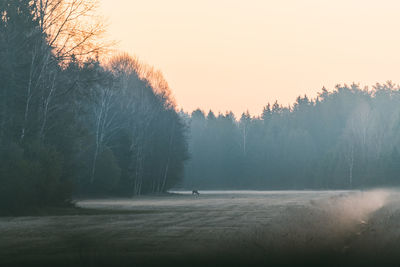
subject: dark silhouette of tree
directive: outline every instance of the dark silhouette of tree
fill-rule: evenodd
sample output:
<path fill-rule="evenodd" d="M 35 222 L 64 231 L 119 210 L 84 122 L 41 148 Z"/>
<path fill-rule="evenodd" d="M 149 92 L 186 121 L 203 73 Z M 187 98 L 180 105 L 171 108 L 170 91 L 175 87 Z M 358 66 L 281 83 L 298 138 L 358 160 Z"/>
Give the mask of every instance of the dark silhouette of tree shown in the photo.
<path fill-rule="evenodd" d="M 93 20 L 96 8 L 96 0 L 5 0 L 0 2 L 0 159 L 0 211 L 14 211 L 49 205 L 68 205 L 73 195 L 84 194 L 133 196 L 148 193 L 162 193 L 182 181 L 183 163 L 187 158 L 186 126 L 177 111 L 170 89 L 161 72 L 125 54 L 117 55 L 108 62 L 99 60 L 106 47 L 99 37 L 105 29 L 98 20 Z"/>

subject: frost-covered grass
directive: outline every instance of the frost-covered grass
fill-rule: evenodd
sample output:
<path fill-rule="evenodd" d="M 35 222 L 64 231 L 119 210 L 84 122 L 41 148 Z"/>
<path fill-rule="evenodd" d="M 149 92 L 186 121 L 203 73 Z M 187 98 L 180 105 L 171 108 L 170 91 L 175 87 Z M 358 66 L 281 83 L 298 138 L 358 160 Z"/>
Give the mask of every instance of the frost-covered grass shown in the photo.
<path fill-rule="evenodd" d="M 84 200 L 76 203 L 85 210 L 94 210 L 99 212 L 76 215 L 27 217 L 0 217 L 0 262 L 9 265 L 20 263 L 30 263 L 39 265 L 92 266 L 106 265 L 137 266 L 152 264 L 191 265 L 238 265 L 275 263 L 285 263 L 289 264 L 302 263 L 317 264 L 354 263 L 363 258 L 362 251 L 373 248 L 371 225 L 375 227 L 375 234 L 381 229 L 381 238 L 389 236 L 379 227 L 388 223 L 377 220 L 375 215 L 390 207 L 387 217 L 393 221 L 400 218 L 400 212 L 393 203 L 400 203 L 398 193 L 380 190 L 364 192 L 354 191 L 204 191 L 197 197 L 185 192 L 176 192 L 163 196 L 142 197 L 131 199 Z M 400 236 L 400 232 L 397 228 L 384 226 Z"/>

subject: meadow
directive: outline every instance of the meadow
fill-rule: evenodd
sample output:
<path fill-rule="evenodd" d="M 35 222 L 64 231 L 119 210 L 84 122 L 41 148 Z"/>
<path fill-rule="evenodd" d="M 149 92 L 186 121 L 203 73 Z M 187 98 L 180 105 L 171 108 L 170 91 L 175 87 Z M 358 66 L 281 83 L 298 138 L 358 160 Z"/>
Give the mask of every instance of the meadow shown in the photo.
<path fill-rule="evenodd" d="M 77 201 L 76 205 L 86 212 L 51 216 L 4 217 L 0 219 L 0 262 L 8 266 L 28 265 L 34 266 L 157 266 L 161 264 L 171 266 L 235 266 L 272 264 L 277 265 L 318 265 L 371 264 L 375 263 L 390 264 L 396 261 L 396 241 L 400 236 L 397 223 L 400 216 L 398 206 L 400 198 L 396 191 L 375 190 L 366 192 L 356 191 L 201 191 L 199 196 L 192 196 L 191 192 L 177 191 L 161 196 L 145 196 L 132 199 L 91 199 Z"/>

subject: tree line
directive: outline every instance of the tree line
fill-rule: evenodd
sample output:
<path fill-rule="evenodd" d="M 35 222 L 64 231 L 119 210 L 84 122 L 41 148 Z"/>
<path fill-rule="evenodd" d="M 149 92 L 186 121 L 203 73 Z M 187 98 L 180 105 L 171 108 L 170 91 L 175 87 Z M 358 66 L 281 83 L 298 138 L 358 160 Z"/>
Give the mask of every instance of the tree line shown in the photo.
<path fill-rule="evenodd" d="M 323 88 L 315 99 L 299 96 L 292 106 L 284 107 L 277 102 L 265 106 L 261 116 L 255 118 L 245 111 L 237 120 L 232 112 L 217 115 L 211 111 L 206 114 L 199 109 L 184 116 L 190 125 L 189 149 L 192 159 L 187 162 L 185 172 L 185 186 L 189 188 L 258 189 L 344 189 L 400 185 L 400 87 L 390 82 L 383 84 L 377 84 L 371 88 L 360 88 L 358 84 L 346 85 L 338 85 L 331 92 Z"/>
<path fill-rule="evenodd" d="M 97 2 L 90 0 L 2 0 L 0 4 L 0 211 L 10 211 L 43 206 L 69 204 L 73 196 L 97 196 L 110 195 L 131 196 L 149 193 L 160 193 L 180 182 L 183 174 L 183 162 L 188 158 L 186 138 L 186 126 L 178 113 L 167 83 L 159 71 L 126 54 L 120 54 L 109 59 L 100 59 L 105 53 L 108 45 L 100 40 L 105 27 L 95 17 Z"/>
<path fill-rule="evenodd" d="M 285 107 L 276 102 L 265 106 L 261 116 L 255 117 L 246 112 L 238 119 L 230 112 L 218 114 L 196 110 L 191 114 L 176 111 L 176 106 L 167 83 L 159 71 L 126 54 L 106 58 L 108 44 L 101 41 L 105 27 L 96 16 L 96 0 L 2 0 L 0 4 L 0 212 L 52 205 L 68 205 L 74 196 L 132 196 L 150 193 L 162 193 L 173 187 L 237 189 L 326 189 L 397 185 L 400 177 L 400 134 L 400 87 L 392 83 L 377 84 L 371 88 L 361 88 L 357 85 L 338 85 L 332 92 L 323 88 L 316 98 L 299 97 L 292 106 Z"/>

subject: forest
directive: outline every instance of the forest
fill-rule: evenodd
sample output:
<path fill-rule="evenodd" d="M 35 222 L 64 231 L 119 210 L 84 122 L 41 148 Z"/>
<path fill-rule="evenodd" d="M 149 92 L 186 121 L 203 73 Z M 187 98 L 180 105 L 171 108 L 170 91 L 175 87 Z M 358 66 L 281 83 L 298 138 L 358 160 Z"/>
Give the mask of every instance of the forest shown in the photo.
<path fill-rule="evenodd" d="M 0 266 L 100 266 L 191 266 L 397 266 L 400 261 L 400 85 L 387 79 L 395 73 L 395 63 L 400 61 L 395 50 L 400 41 L 395 35 L 390 36 L 391 51 L 386 38 L 400 23 L 390 12 L 400 9 L 400 3 L 389 4 L 340 1 L 269 1 L 225 1 L 55 0 L 0 0 Z M 111 30 L 126 43 L 120 46 L 107 35 L 107 18 L 100 16 L 103 12 L 114 17 Z M 248 111 L 236 113 L 238 106 L 261 112 L 253 115 Z M 383 16 L 370 20 L 377 12 L 391 19 L 379 24 Z M 217 109 L 229 101 L 228 112 L 222 113 Z M 285 97 L 292 98 L 293 104 L 281 105 Z M 315 90 L 304 95 L 304 84 Z M 163 66 L 165 74 L 148 63 Z M 388 49 L 386 56 L 376 42 Z M 360 83 L 346 79 L 354 76 Z M 139 55 L 154 62 L 145 62 Z"/>
<path fill-rule="evenodd" d="M 70 205 L 72 198 L 86 196 L 132 196 L 150 193 L 162 193 L 182 179 L 184 161 L 188 158 L 186 138 L 186 126 L 176 111 L 176 107 L 167 83 L 160 72 L 123 52 L 108 58 L 104 57 L 110 44 L 100 40 L 105 26 L 96 18 L 97 1 L 79 0 L 1 0 L 0 5 L 0 211 L 4 212 L 53 205 Z"/>
<path fill-rule="evenodd" d="M 105 26 L 96 15 L 96 0 L 2 0 L 0 4 L 0 211 L 12 211 L 52 205 L 70 205 L 75 198 L 114 196 L 125 197 L 164 193 L 173 188 L 200 189 L 347 189 L 398 185 L 400 177 L 400 87 L 390 81 L 364 89 L 357 85 L 338 85 L 331 91 L 323 88 L 315 99 L 300 95 L 292 106 L 283 106 L 276 102 L 265 106 L 260 116 L 253 116 L 245 112 L 237 119 L 231 111 L 224 114 L 206 113 L 199 109 L 190 114 L 178 109 L 168 84 L 160 71 L 125 53 L 110 53 L 111 44 L 104 41 Z"/>
<path fill-rule="evenodd" d="M 261 116 L 255 117 L 246 112 L 237 119 L 231 111 L 225 114 L 205 113 L 198 109 L 185 118 L 190 124 L 190 135 L 189 148 L 192 159 L 187 163 L 185 171 L 185 187 L 207 189 L 215 188 L 224 189 L 348 189 L 395 186 L 400 184 L 400 91 L 399 86 L 389 82 L 382 84 L 377 84 L 370 88 L 360 88 L 358 84 L 346 85 L 338 85 L 331 91 L 323 88 L 315 99 L 299 96 L 293 105 L 285 107 L 276 102 L 265 106 Z"/>

